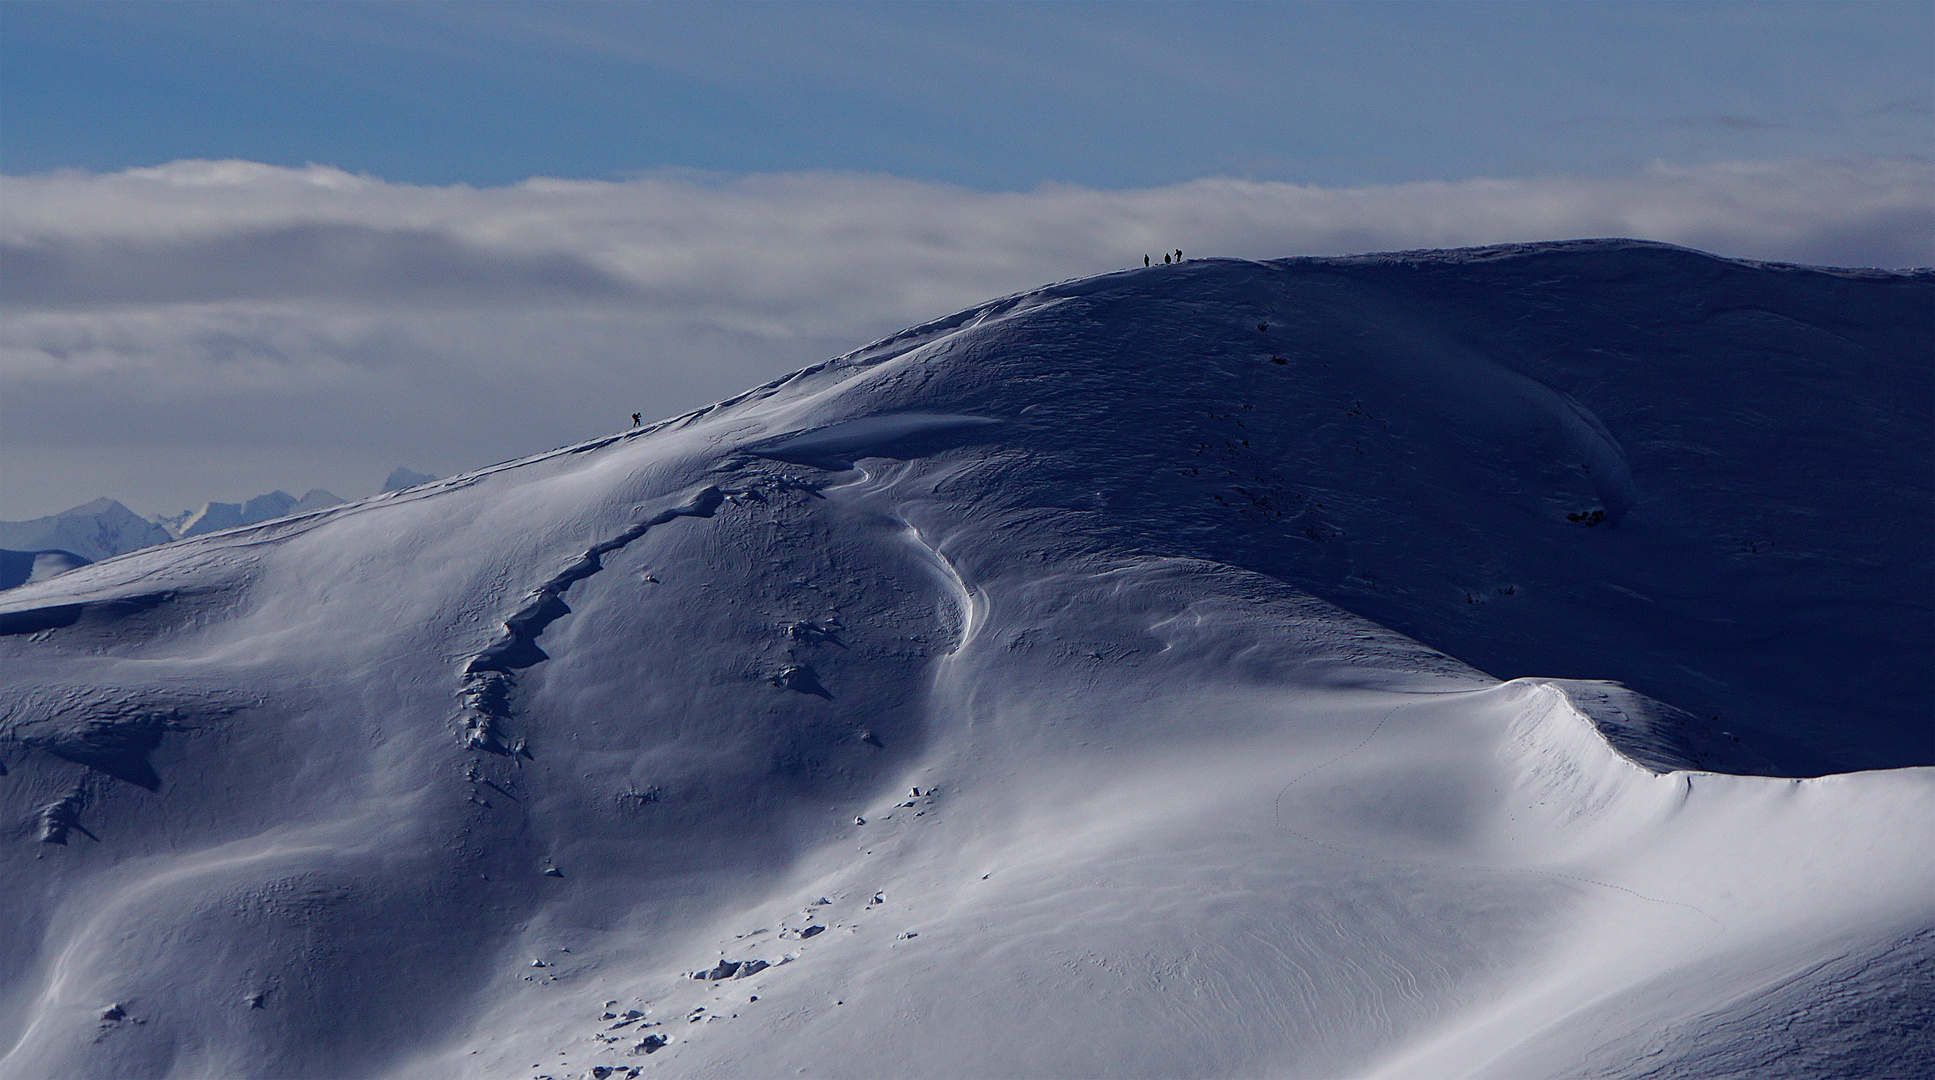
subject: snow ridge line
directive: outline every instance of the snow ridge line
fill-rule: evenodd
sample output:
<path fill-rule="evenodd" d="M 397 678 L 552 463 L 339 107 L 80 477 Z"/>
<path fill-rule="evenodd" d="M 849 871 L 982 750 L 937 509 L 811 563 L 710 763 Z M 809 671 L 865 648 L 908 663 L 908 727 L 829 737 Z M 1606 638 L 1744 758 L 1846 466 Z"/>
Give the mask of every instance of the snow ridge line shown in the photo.
<path fill-rule="evenodd" d="M 572 585 L 603 570 L 602 557 L 625 547 L 655 527 L 681 517 L 711 517 L 726 495 L 717 485 L 704 485 L 683 502 L 648 515 L 609 540 L 599 542 L 527 594 L 523 603 L 502 621 L 503 631 L 464 665 L 461 691 L 463 744 L 466 748 L 507 755 L 528 754 L 521 739 L 506 743 L 502 725 L 510 716 L 509 695 L 515 684 L 515 672 L 549 658 L 535 642 L 550 624 L 570 610 L 561 597 Z"/>
<path fill-rule="evenodd" d="M 954 642 L 941 657 L 944 662 L 953 660 L 977 637 L 986 621 L 988 604 L 987 596 L 979 589 L 969 585 L 952 562 L 941 552 L 938 543 L 929 541 L 918 527 L 902 518 L 903 534 L 912 544 L 919 558 L 926 564 L 937 580 L 952 596 L 960 625 L 956 629 Z"/>

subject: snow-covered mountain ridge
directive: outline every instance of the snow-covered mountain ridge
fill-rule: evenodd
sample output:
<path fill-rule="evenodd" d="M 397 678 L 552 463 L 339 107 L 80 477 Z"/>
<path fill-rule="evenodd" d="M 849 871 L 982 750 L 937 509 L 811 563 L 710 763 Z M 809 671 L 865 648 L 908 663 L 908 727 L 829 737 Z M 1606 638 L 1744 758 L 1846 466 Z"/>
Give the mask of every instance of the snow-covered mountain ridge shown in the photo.
<path fill-rule="evenodd" d="M 36 556 L 64 556 L 60 559 L 42 559 L 45 571 L 0 570 L 0 589 L 5 589 L 86 563 L 98 561 L 175 540 L 312 512 L 346 501 L 324 489 L 310 489 L 301 499 L 278 490 L 237 503 L 206 501 L 199 509 L 143 518 L 116 500 L 102 497 L 60 513 L 26 521 L 0 521 L 0 559 L 12 566 L 24 557 L 31 564 Z M 434 476 L 399 467 L 389 474 L 378 494 L 399 490 L 435 480 Z"/>
<path fill-rule="evenodd" d="M 1329 260 L 1201 261 L 1067 283 L 966 311 L 683 418 L 411 490 L 89 565 L 0 596 L 0 797 L 23 825 L 10 851 L 0 1075 L 720 1075 L 1820 1075 L 1828 1062 L 1885 1076 L 1930 1060 L 1935 773 L 1930 764 L 1930 275 L 1761 266 L 1624 241 Z"/>
<path fill-rule="evenodd" d="M 60 513 L 26 521 L 0 522 L 0 549 L 24 552 L 63 551 L 89 562 L 168 542 L 176 537 L 159 522 L 143 518 L 117 501 L 105 498 L 98 498 Z"/>

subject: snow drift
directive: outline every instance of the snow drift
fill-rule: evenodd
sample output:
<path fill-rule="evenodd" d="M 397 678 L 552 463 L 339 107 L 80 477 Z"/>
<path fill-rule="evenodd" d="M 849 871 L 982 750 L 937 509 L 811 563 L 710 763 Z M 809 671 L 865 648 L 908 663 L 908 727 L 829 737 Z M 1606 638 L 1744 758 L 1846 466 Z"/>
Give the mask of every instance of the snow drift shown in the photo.
<path fill-rule="evenodd" d="M 0 1075 L 525 1076 L 1648 1076 L 1908 1074 L 1934 1058 L 1935 777 L 1931 757 L 1930 275 L 1752 265 L 1653 244 L 1604 241 L 1326 260 L 1192 262 L 1067 283 L 965 311 L 685 417 L 488 470 L 92 564 L 0 596 L 0 798 L 14 816 L 0 966 Z"/>

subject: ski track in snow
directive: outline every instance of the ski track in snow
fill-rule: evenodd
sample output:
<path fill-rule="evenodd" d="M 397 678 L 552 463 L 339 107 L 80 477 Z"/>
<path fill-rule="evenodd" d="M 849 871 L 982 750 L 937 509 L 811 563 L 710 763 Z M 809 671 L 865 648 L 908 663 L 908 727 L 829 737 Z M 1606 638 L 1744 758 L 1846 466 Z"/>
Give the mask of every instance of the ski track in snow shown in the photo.
<path fill-rule="evenodd" d="M 1283 795 L 1293 786 L 1309 776 L 1339 762 L 1361 750 L 1371 742 L 1389 719 L 1398 711 L 1394 708 L 1383 715 L 1361 741 L 1354 746 L 1330 759 L 1307 769 L 1283 785 L 1273 800 L 1273 821 L 1280 827 L 1282 826 L 1281 803 Z M 1302 839 L 1311 840 L 1307 836 Z"/>

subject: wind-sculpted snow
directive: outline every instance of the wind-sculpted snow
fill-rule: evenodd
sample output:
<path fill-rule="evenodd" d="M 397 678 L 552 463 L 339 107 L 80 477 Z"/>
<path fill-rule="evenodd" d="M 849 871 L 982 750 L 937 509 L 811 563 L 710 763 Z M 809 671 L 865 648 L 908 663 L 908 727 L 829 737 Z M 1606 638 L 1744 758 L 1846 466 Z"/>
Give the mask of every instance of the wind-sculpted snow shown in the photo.
<path fill-rule="evenodd" d="M 768 458 L 828 469 L 849 469 L 860 457 L 904 459 L 921 457 L 963 442 L 1000 421 L 979 417 L 918 414 L 898 414 L 865 417 L 803 432 L 789 433 L 748 446 L 746 451 Z"/>
<path fill-rule="evenodd" d="M 506 746 L 501 728 L 508 715 L 514 672 L 550 658 L 536 643 L 547 625 L 571 611 L 562 598 L 572 585 L 604 569 L 603 557 L 624 548 L 654 527 L 684 516 L 710 517 L 724 498 L 719 488 L 709 485 L 669 506 L 645 513 L 615 537 L 595 544 L 530 592 L 503 623 L 502 631 L 464 666 L 465 746 L 499 753 L 524 752 L 522 744 Z"/>
<path fill-rule="evenodd" d="M 13 814 L 0 953 L 0 1076 L 1471 1076 L 1911 1075 L 1924 1070 L 1935 955 L 1935 770 L 1930 769 L 1929 277 L 1740 264 L 1656 245 L 1600 242 L 1337 260 L 1189 263 L 1067 283 L 948 317 L 690 415 L 434 484 L 86 565 L 0 596 L 0 801 Z"/>

